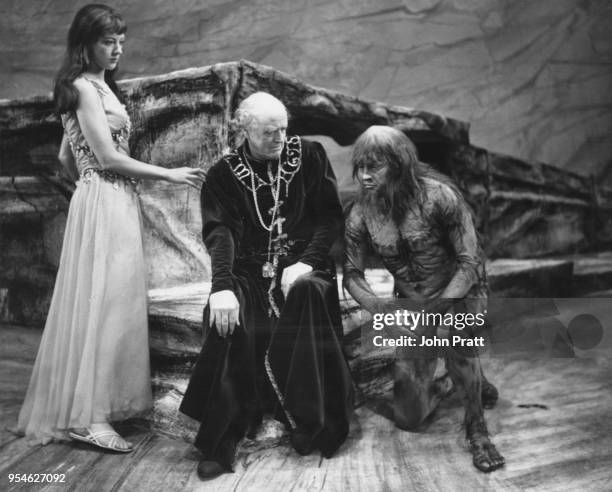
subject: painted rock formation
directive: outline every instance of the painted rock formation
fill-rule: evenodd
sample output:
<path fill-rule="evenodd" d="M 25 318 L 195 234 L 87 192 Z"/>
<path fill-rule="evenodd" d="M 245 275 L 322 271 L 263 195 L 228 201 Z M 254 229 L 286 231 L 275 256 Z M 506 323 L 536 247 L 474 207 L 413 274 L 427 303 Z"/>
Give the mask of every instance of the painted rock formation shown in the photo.
<path fill-rule="evenodd" d="M 290 133 L 320 137 L 337 151 L 333 163 L 343 187 L 344 198 L 351 194 L 350 168 L 346 158 L 350 145 L 363 130 L 373 124 L 390 124 L 403 130 L 416 142 L 422 159 L 456 178 L 474 206 L 490 257 L 529 257 L 594 250 L 608 243 L 612 233 L 609 216 L 610 193 L 586 178 L 543 164 L 532 164 L 469 145 L 468 124 L 425 111 L 360 100 L 335 92 L 313 87 L 273 69 L 246 62 L 234 62 L 122 82 L 121 87 L 134 124 L 130 142 L 134 157 L 166 167 L 187 165 L 207 168 L 228 146 L 228 121 L 238 101 L 255 90 L 267 90 L 285 102 L 292 116 Z M 48 98 L 39 98 L 0 102 L 0 184 L 2 188 L 2 263 L 0 297 L 10 320 L 34 324 L 42 322 L 59 254 L 62 222 L 71 186 L 62 178 L 55 157 L 62 130 Z M 145 245 L 149 268 L 149 283 L 152 288 L 209 280 L 209 261 L 200 239 L 199 194 L 194 190 L 144 182 L 140 185 L 145 225 Z"/>
<path fill-rule="evenodd" d="M 472 123 L 471 140 L 478 146 L 530 160 L 546 162 L 612 183 L 611 151 L 612 105 L 612 38 L 609 34 L 612 17 L 612 3 L 608 0 L 339 0 L 313 2 L 309 0 L 220 0 L 169 2 L 161 0 L 117 0 L 112 2 L 128 23 L 126 51 L 121 63 L 122 77 L 140 77 L 245 58 L 290 73 L 304 81 L 364 99 L 423 108 Z M 73 0 L 25 0 L 0 2 L 0 98 L 18 98 L 47 92 L 61 59 L 69 24 L 80 3 Z"/>
<path fill-rule="evenodd" d="M 476 212 L 478 226 L 490 257 L 526 258 L 604 249 L 612 240 L 611 191 L 590 180 L 547 164 L 530 163 L 470 145 L 468 124 L 427 111 L 366 101 L 313 86 L 270 68 L 243 61 L 180 71 L 158 76 L 123 81 L 120 85 L 134 126 L 130 141 L 134 157 L 163 167 L 190 166 L 208 168 L 231 144 L 228 122 L 239 100 L 259 89 L 277 95 L 287 106 L 292 117 L 289 132 L 320 139 L 328 149 L 346 201 L 354 190 L 348 158 L 351 143 L 371 124 L 393 125 L 415 140 L 421 159 L 455 178 Z M 0 102 L 0 321 L 39 325 L 44 322 L 58 260 L 71 184 L 63 178 L 55 158 L 62 131 L 48 98 Z M 189 433 L 189 427 L 176 417 L 176 407 L 200 343 L 199 322 L 210 278 L 209 259 L 200 238 L 199 197 L 197 191 L 144 182 L 140 185 L 145 231 L 145 247 L 152 293 L 152 355 L 157 399 L 153 423 L 176 434 Z M 348 300 L 344 306 L 347 346 L 363 399 L 381 389 L 380 380 L 388 381 L 388 364 L 379 357 L 365 358 L 354 334 L 363 321 Z M 565 282 L 571 275 L 571 263 L 561 261 L 544 266 L 543 280 L 536 282 L 535 267 L 514 277 L 510 286 L 504 276 L 498 277 L 497 294 L 554 295 L 539 288 L 552 278 Z"/>

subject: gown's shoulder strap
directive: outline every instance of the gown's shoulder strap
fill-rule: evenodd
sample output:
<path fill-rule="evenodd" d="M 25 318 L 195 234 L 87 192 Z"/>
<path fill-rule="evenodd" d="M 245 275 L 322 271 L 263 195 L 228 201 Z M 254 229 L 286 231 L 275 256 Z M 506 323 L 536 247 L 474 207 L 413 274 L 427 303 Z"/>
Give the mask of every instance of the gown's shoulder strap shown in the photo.
<path fill-rule="evenodd" d="M 84 75 L 82 75 L 81 78 L 88 81 L 88 82 L 92 84 L 97 91 L 101 98 L 102 99 L 103 99 L 103 95 L 108 94 L 109 89 L 105 87 L 99 82 L 91 78 Z"/>

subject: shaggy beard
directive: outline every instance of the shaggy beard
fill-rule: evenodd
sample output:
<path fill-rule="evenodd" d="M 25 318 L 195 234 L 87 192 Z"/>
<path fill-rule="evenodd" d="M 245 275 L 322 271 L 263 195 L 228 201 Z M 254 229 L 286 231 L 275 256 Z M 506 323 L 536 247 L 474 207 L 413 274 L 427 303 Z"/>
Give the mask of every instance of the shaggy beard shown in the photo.
<path fill-rule="evenodd" d="M 361 187 L 357 195 L 357 202 L 359 203 L 368 210 L 372 209 L 385 214 L 389 212 L 387 209 L 385 197 L 385 189 L 383 185 L 378 186 L 378 187 L 371 189 Z"/>

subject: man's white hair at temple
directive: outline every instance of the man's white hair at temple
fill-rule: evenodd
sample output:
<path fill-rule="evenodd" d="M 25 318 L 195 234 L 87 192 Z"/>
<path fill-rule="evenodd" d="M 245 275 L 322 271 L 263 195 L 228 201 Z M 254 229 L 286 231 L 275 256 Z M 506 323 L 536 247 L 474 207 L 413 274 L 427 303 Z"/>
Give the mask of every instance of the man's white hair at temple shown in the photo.
<path fill-rule="evenodd" d="M 231 122 L 231 127 L 237 134 L 237 139 L 242 140 L 246 131 L 253 122 L 267 116 L 289 116 L 286 107 L 279 99 L 268 93 L 261 91 L 252 94 L 242 101 L 235 112 L 234 118 Z"/>

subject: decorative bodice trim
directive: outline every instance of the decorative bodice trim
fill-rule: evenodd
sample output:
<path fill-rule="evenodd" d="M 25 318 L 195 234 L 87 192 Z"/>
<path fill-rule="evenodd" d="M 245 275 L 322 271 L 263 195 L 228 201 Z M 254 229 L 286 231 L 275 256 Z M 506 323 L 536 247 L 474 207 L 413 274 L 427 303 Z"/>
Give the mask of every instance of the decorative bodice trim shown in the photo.
<path fill-rule="evenodd" d="M 114 189 L 118 190 L 120 184 L 131 187 L 134 191 L 137 191 L 138 179 L 127 177 L 120 174 L 95 168 L 88 168 L 80 173 L 80 180 L 86 184 L 90 183 L 94 173 L 100 176 L 101 179 L 112 183 Z"/>
<path fill-rule="evenodd" d="M 91 149 L 88 144 L 84 143 L 76 146 L 70 137 L 67 132 L 64 132 L 75 157 L 83 156 L 90 162 L 97 166 L 98 164 L 96 157 Z M 114 143 L 118 146 L 123 143 L 127 140 L 128 136 L 127 130 L 122 128 L 118 131 L 110 133 Z"/>
<path fill-rule="evenodd" d="M 73 112 L 61 114 L 61 119 L 65 134 L 74 156 L 80 173 L 80 180 L 86 183 L 91 181 L 92 173 L 96 173 L 105 180 L 113 183 L 115 189 L 119 189 L 119 183 L 123 183 L 136 188 L 137 180 L 109 171 L 102 169 L 94 153 L 83 136 L 77 121 L 77 133 L 68 130 L 68 118 L 77 118 Z M 126 149 L 131 127 L 131 123 L 124 105 L 120 103 L 115 94 L 107 87 L 97 81 L 83 75 L 82 78 L 90 82 L 97 91 L 108 118 L 120 122 L 124 120 L 123 125 L 117 129 L 110 128 L 111 137 L 116 147 Z M 112 100 L 112 105 L 107 108 L 104 97 L 110 97 L 116 100 L 116 104 Z"/>
<path fill-rule="evenodd" d="M 137 183 L 136 179 L 127 177 L 108 171 L 101 169 L 97 159 L 88 144 L 84 143 L 80 145 L 75 145 L 67 132 L 64 132 L 77 162 L 82 164 L 80 166 L 80 175 L 83 180 L 88 183 L 91 178 L 91 172 L 95 172 L 105 179 L 113 182 L 115 189 L 118 188 L 117 180 L 129 183 L 135 187 Z M 111 135 L 114 142 L 118 145 L 126 138 L 122 132 L 113 132 Z"/>

